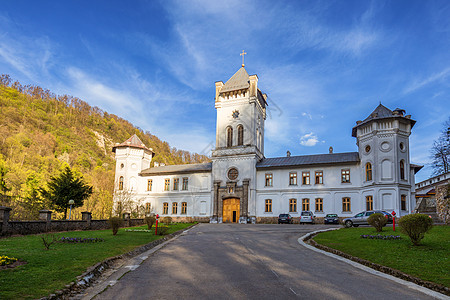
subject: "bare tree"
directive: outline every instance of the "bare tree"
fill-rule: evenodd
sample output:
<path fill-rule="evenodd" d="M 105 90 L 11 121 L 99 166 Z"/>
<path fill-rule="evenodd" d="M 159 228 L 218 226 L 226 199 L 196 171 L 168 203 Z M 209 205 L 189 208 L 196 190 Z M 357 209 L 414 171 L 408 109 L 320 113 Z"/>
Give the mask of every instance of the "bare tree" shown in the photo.
<path fill-rule="evenodd" d="M 439 175 L 450 171 L 450 117 L 444 124 L 444 126 L 440 136 L 433 144 L 431 150 L 432 166 L 434 175 Z"/>

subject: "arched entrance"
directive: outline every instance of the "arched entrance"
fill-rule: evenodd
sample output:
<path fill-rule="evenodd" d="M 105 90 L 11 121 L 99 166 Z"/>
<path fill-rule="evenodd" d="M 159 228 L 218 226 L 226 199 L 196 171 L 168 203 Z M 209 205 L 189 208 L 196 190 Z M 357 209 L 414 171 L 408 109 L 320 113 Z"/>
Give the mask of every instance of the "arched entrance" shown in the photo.
<path fill-rule="evenodd" d="M 236 223 L 239 221 L 240 213 L 240 199 L 236 198 L 231 198 L 223 200 L 223 222 L 229 222 Z"/>

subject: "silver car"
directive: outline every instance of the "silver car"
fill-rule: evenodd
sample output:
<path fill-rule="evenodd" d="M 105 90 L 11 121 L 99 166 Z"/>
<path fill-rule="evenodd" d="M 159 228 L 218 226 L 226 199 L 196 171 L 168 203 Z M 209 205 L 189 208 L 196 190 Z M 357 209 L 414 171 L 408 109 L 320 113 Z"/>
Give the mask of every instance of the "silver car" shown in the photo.
<path fill-rule="evenodd" d="M 314 220 L 315 218 L 314 214 L 310 211 L 302 211 L 300 217 L 300 224 L 307 223 L 309 223 L 314 224 Z"/>
<path fill-rule="evenodd" d="M 343 222 L 345 226 L 345 227 L 349 228 L 353 226 L 353 227 L 357 227 L 360 225 L 369 225 L 367 219 L 368 221 L 369 216 L 375 213 L 380 213 L 384 215 L 388 219 L 388 223 L 392 223 L 392 215 L 389 213 L 385 211 L 377 210 L 374 210 L 370 211 L 364 211 L 355 215 L 355 216 L 348 218 L 344 219 Z"/>

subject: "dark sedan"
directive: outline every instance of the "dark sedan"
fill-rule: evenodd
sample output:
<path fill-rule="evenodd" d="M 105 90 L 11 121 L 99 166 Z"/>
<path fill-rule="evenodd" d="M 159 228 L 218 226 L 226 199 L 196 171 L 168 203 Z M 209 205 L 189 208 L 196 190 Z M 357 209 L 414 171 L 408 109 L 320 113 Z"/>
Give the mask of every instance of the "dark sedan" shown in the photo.
<path fill-rule="evenodd" d="M 278 224 L 282 223 L 286 223 L 291 224 L 293 223 L 293 218 L 288 214 L 280 214 L 278 218 Z"/>
<path fill-rule="evenodd" d="M 324 224 L 339 224 L 339 218 L 337 214 L 327 214 L 324 219 Z"/>

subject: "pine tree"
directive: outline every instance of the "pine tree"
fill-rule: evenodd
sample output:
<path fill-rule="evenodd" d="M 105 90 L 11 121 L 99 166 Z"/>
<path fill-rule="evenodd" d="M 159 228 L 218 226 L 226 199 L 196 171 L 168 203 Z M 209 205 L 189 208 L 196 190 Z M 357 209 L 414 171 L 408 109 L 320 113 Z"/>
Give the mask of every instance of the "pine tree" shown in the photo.
<path fill-rule="evenodd" d="M 40 189 L 41 195 L 51 203 L 56 211 L 60 212 L 64 212 L 64 218 L 67 218 L 67 209 L 69 206 L 69 200 L 74 200 L 73 208 L 84 206 L 83 205 L 84 200 L 92 194 L 93 190 L 92 186 L 90 186 L 84 183 L 82 178 L 76 178 L 70 168 L 66 166 L 59 176 L 52 177 L 48 183 L 48 189 L 42 188 Z"/>

